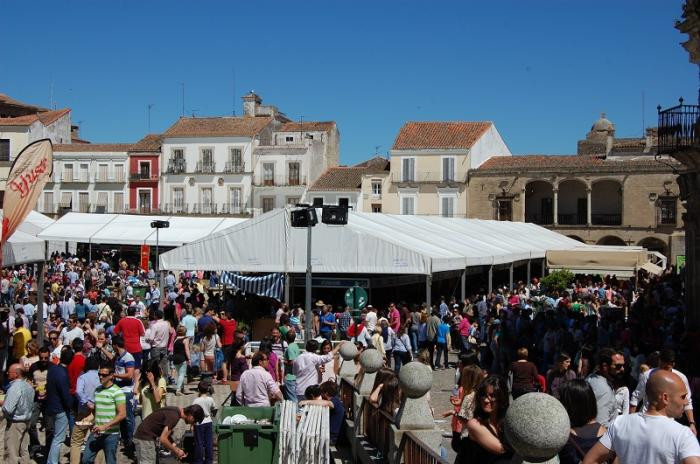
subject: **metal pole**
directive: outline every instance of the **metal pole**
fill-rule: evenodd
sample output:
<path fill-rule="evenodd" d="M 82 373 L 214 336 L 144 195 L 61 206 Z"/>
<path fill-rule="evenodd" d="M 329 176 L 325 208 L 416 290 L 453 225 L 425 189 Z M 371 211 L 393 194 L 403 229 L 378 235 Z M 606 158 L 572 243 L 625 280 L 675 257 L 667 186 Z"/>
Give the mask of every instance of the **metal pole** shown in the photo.
<path fill-rule="evenodd" d="M 512 291 L 514 287 L 514 266 L 513 262 L 510 263 L 509 272 L 509 290 L 511 290 Z"/>
<path fill-rule="evenodd" d="M 529 285 L 531 281 L 531 260 L 528 260 L 527 263 L 527 278 L 526 285 Z"/>
<path fill-rule="evenodd" d="M 428 274 L 427 276 L 426 274 L 426 301 L 428 308 L 428 309 L 430 313 L 432 307 L 431 302 L 432 299 L 431 294 L 431 285 L 432 275 Z"/>
<path fill-rule="evenodd" d="M 158 273 L 159 267 L 158 259 L 159 255 L 159 228 L 156 228 L 156 251 L 154 269 L 155 273 Z"/>
<path fill-rule="evenodd" d="M 290 277 L 289 273 L 285 273 L 284 290 L 284 295 L 285 303 L 290 304 Z"/>
<path fill-rule="evenodd" d="M 545 276 L 546 267 L 545 263 L 545 259 L 543 258 L 541 262 L 541 278 Z"/>
<path fill-rule="evenodd" d="M 305 340 L 308 341 L 312 339 L 312 322 L 313 318 L 311 308 L 312 294 L 311 296 L 312 276 L 312 265 L 311 261 L 312 251 L 312 226 L 310 220 L 307 226 L 307 263 L 305 289 L 305 333 Z M 306 213 L 310 215 L 310 210 Z"/>
<path fill-rule="evenodd" d="M 493 291 L 493 265 L 491 265 L 489 266 L 488 277 L 488 292 L 490 295 Z"/>
<path fill-rule="evenodd" d="M 89 244 L 89 263 L 92 263 L 92 245 L 90 241 Z"/>
<path fill-rule="evenodd" d="M 466 298 L 466 270 L 465 268 L 462 272 L 461 277 L 461 299 L 463 302 Z"/>
<path fill-rule="evenodd" d="M 44 275 L 45 261 L 40 261 L 37 266 L 37 270 L 38 274 L 37 279 L 37 331 L 39 348 L 44 346 L 44 310 Z"/>

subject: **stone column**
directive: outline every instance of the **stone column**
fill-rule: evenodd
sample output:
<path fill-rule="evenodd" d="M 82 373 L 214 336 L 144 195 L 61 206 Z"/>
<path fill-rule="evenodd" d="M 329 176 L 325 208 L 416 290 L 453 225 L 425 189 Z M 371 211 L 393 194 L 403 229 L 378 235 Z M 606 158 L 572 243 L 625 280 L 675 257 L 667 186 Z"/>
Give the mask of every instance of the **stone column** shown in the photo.
<path fill-rule="evenodd" d="M 403 433 L 409 431 L 416 435 L 434 451 L 439 454 L 440 445 L 442 440 L 441 431 L 436 428 L 426 394 L 430 391 L 433 381 L 433 373 L 429 366 L 416 361 L 403 365 L 399 373 L 399 383 L 403 396 L 401 405 L 396 415 L 395 423 L 392 427 L 393 445 L 388 462 L 402 462 L 401 457 L 396 455 Z"/>
<path fill-rule="evenodd" d="M 342 359 L 339 372 L 339 377 L 345 379 L 351 383 L 354 383 L 354 378 L 358 370 L 354 360 L 358 353 L 356 346 L 352 343 L 344 343 L 339 350 L 340 355 Z"/>
<path fill-rule="evenodd" d="M 558 187 L 557 189 L 553 189 L 553 225 L 558 225 Z"/>
<path fill-rule="evenodd" d="M 592 224 L 592 189 L 588 187 L 586 191 L 587 195 L 587 225 L 589 228 Z"/>
<path fill-rule="evenodd" d="M 520 460 L 515 462 L 529 463 L 556 462 L 547 460 L 554 458 L 567 442 L 569 437 L 570 423 L 568 415 L 562 404 L 552 396 L 542 393 L 528 393 L 515 400 L 508 409 L 505 420 L 504 429 L 506 439 L 513 449 Z"/>

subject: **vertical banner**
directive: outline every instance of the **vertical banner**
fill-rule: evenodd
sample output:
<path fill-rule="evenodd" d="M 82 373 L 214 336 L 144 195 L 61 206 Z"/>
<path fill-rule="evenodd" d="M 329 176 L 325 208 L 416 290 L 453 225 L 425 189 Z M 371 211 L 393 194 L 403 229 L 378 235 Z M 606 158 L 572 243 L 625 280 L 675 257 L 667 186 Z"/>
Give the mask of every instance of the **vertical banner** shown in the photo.
<path fill-rule="evenodd" d="M 51 141 L 47 139 L 42 139 L 29 144 L 18 154 L 13 163 L 5 186 L 2 226 L 2 236 L 0 240 L 0 266 L 2 258 L 2 249 L 4 245 L 35 206 L 44 187 L 49 180 L 53 171 L 53 153 Z"/>
<path fill-rule="evenodd" d="M 150 246 L 148 245 L 141 245 L 140 260 L 140 267 L 148 272 L 149 268 L 150 250 Z"/>

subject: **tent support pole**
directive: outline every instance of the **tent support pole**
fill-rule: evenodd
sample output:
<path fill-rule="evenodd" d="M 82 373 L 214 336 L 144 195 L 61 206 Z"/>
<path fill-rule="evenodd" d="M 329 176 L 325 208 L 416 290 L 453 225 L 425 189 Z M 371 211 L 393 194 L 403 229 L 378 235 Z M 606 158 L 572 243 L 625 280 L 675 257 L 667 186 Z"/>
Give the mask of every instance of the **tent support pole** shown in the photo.
<path fill-rule="evenodd" d="M 509 289 L 511 292 L 514 288 L 514 264 L 515 263 L 511 262 L 509 268 Z"/>
<path fill-rule="evenodd" d="M 37 320 L 37 333 L 39 346 L 44 346 L 44 311 L 43 313 L 44 305 L 44 277 L 45 261 L 43 260 L 37 264 L 37 309 L 36 311 L 38 315 Z"/>
<path fill-rule="evenodd" d="M 466 268 L 462 271 L 461 276 L 461 283 L 460 281 L 461 287 L 461 297 L 462 303 L 466 298 Z"/>
<path fill-rule="evenodd" d="M 431 303 L 432 299 L 431 296 L 432 276 L 433 275 L 429 274 L 427 275 L 426 276 L 426 304 L 427 302 L 429 312 L 431 312 Z"/>
<path fill-rule="evenodd" d="M 312 251 L 312 226 L 310 220 L 307 229 L 307 262 L 305 287 L 305 340 L 308 341 L 312 339 L 312 326 L 313 316 L 311 308 L 312 301 L 312 265 L 311 261 Z"/>
<path fill-rule="evenodd" d="M 546 264 L 545 266 L 546 261 L 544 257 L 541 262 L 541 278 L 545 276 L 546 266 Z"/>
<path fill-rule="evenodd" d="M 160 270 L 157 275 L 159 280 L 158 284 L 160 292 L 160 297 L 158 303 L 158 310 L 163 311 L 164 302 L 165 296 L 165 271 Z M 156 261 L 158 258 L 156 256 Z"/>
<path fill-rule="evenodd" d="M 531 281 L 531 260 L 527 260 L 527 280 L 526 285 L 529 285 Z"/>
<path fill-rule="evenodd" d="M 488 275 L 488 292 L 490 295 L 493 291 L 493 265 L 491 265 L 489 266 Z"/>
<path fill-rule="evenodd" d="M 91 242 L 88 243 L 89 247 L 89 263 L 92 263 L 92 246 Z"/>
<path fill-rule="evenodd" d="M 285 279 L 284 284 L 284 302 L 288 304 L 289 306 L 290 300 L 290 277 L 289 273 L 285 273 L 284 276 Z"/>

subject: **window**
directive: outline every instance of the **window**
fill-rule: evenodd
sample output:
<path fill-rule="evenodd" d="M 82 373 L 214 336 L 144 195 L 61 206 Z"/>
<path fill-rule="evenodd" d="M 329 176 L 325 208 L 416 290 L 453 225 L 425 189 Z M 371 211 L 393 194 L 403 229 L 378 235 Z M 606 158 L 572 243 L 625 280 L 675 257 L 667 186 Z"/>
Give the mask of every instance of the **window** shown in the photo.
<path fill-rule="evenodd" d="M 65 182 L 73 182 L 73 165 L 72 163 L 70 164 L 64 164 L 63 167 L 63 172 L 62 181 Z"/>
<path fill-rule="evenodd" d="M 124 165 L 122 164 L 115 164 L 114 167 L 114 172 L 115 176 L 114 181 L 117 182 L 124 182 Z"/>
<path fill-rule="evenodd" d="M 113 209 L 114 213 L 120 213 L 124 212 L 124 197 L 123 192 L 114 192 L 113 197 Z"/>
<path fill-rule="evenodd" d="M 441 196 L 440 199 L 440 213 L 442 217 L 454 217 L 454 213 L 455 197 L 453 196 Z"/>
<path fill-rule="evenodd" d="M 213 148 L 202 148 L 200 151 L 200 162 L 199 171 L 203 173 L 210 173 L 214 172 Z"/>
<path fill-rule="evenodd" d="M 241 188 L 235 187 L 230 189 L 229 194 L 229 210 L 230 214 L 241 214 Z"/>
<path fill-rule="evenodd" d="M 71 208 L 72 206 L 72 193 L 70 192 L 61 192 L 61 198 L 60 205 L 58 205 L 62 208 Z"/>
<path fill-rule="evenodd" d="M 262 207 L 263 213 L 265 213 L 274 209 L 275 205 L 275 198 L 273 197 L 263 197 L 262 200 Z"/>
<path fill-rule="evenodd" d="M 349 205 L 349 198 L 348 198 L 343 197 L 338 199 L 338 205 L 347 208 Z"/>
<path fill-rule="evenodd" d="M 212 192 L 212 188 L 207 187 L 201 189 L 201 207 L 200 212 L 204 214 L 212 214 L 212 199 L 213 197 Z"/>
<path fill-rule="evenodd" d="M 274 163 L 263 163 L 263 185 L 268 186 L 275 186 L 274 177 L 274 167 L 275 167 Z"/>
<path fill-rule="evenodd" d="M 290 162 L 288 165 L 289 169 L 289 173 L 288 184 L 292 186 L 300 185 L 300 163 L 296 162 Z"/>
<path fill-rule="evenodd" d="M 108 199 L 108 192 L 98 192 L 97 195 L 97 202 L 95 208 L 95 212 L 98 213 L 105 213 L 106 211 Z"/>
<path fill-rule="evenodd" d="M 139 212 L 144 213 L 150 213 L 151 207 L 151 191 L 147 189 L 142 189 L 144 190 L 138 189 L 138 206 Z"/>
<path fill-rule="evenodd" d="M 285 140 L 288 143 L 292 143 L 294 141 L 294 137 L 292 136 L 287 136 L 286 135 Z"/>
<path fill-rule="evenodd" d="M 415 197 L 411 196 L 405 196 L 401 198 L 401 215 L 415 215 Z"/>
<path fill-rule="evenodd" d="M 371 207 L 373 213 L 381 213 L 382 211 L 382 205 L 380 204 L 372 204 Z"/>
<path fill-rule="evenodd" d="M 229 152 L 229 164 L 227 172 L 234 173 L 239 173 L 243 172 L 243 167 L 242 150 L 238 148 L 231 148 Z"/>
<path fill-rule="evenodd" d="M 186 172 L 186 166 L 184 154 L 184 149 L 179 148 L 172 150 L 172 157 L 169 161 L 167 169 L 168 172 L 176 174 Z"/>
<path fill-rule="evenodd" d="M 53 192 L 44 192 L 44 203 L 43 212 L 48 213 L 53 213 L 54 211 L 54 196 Z"/>
<path fill-rule="evenodd" d="M 172 194 L 173 212 L 176 213 L 180 213 L 184 212 L 184 188 L 173 188 Z"/>
<path fill-rule="evenodd" d="M 300 203 L 301 200 L 300 197 L 287 197 L 286 201 L 287 205 L 291 206 L 295 206 L 296 204 Z"/>
<path fill-rule="evenodd" d="M 314 139 L 314 135 L 312 134 L 306 134 L 306 138 L 310 139 L 308 140 L 312 140 Z"/>
<path fill-rule="evenodd" d="M 455 181 L 455 159 L 452 157 L 443 157 L 442 160 L 442 181 Z"/>
<path fill-rule="evenodd" d="M 107 182 L 108 174 L 108 165 L 106 164 L 99 164 L 98 167 L 98 176 L 97 181 L 100 182 Z"/>
<path fill-rule="evenodd" d="M 497 220 L 502 221 L 512 221 L 512 199 L 497 199 Z"/>
<path fill-rule="evenodd" d="M 82 182 L 88 182 L 88 175 L 89 165 L 87 164 L 80 164 L 79 169 L 80 167 L 79 174 L 79 181 Z"/>
<path fill-rule="evenodd" d="M 372 195 L 377 196 L 381 196 L 382 194 L 382 181 L 378 179 L 374 179 L 371 181 Z"/>
<path fill-rule="evenodd" d="M 139 162 L 139 177 L 142 179 L 149 179 L 150 177 L 150 162 L 144 161 L 146 162 L 143 161 Z"/>
<path fill-rule="evenodd" d="M 10 140 L 8 139 L 0 139 L 0 161 L 9 161 L 10 159 Z"/>
<path fill-rule="evenodd" d="M 81 213 L 85 213 L 89 212 L 89 193 L 87 192 L 79 192 L 79 198 L 78 196 L 79 204 L 79 210 Z"/>
<path fill-rule="evenodd" d="M 658 223 L 664 225 L 677 225 L 677 197 L 659 197 L 658 202 Z"/>
<path fill-rule="evenodd" d="M 402 158 L 402 181 L 407 182 L 415 180 L 415 158 Z"/>

